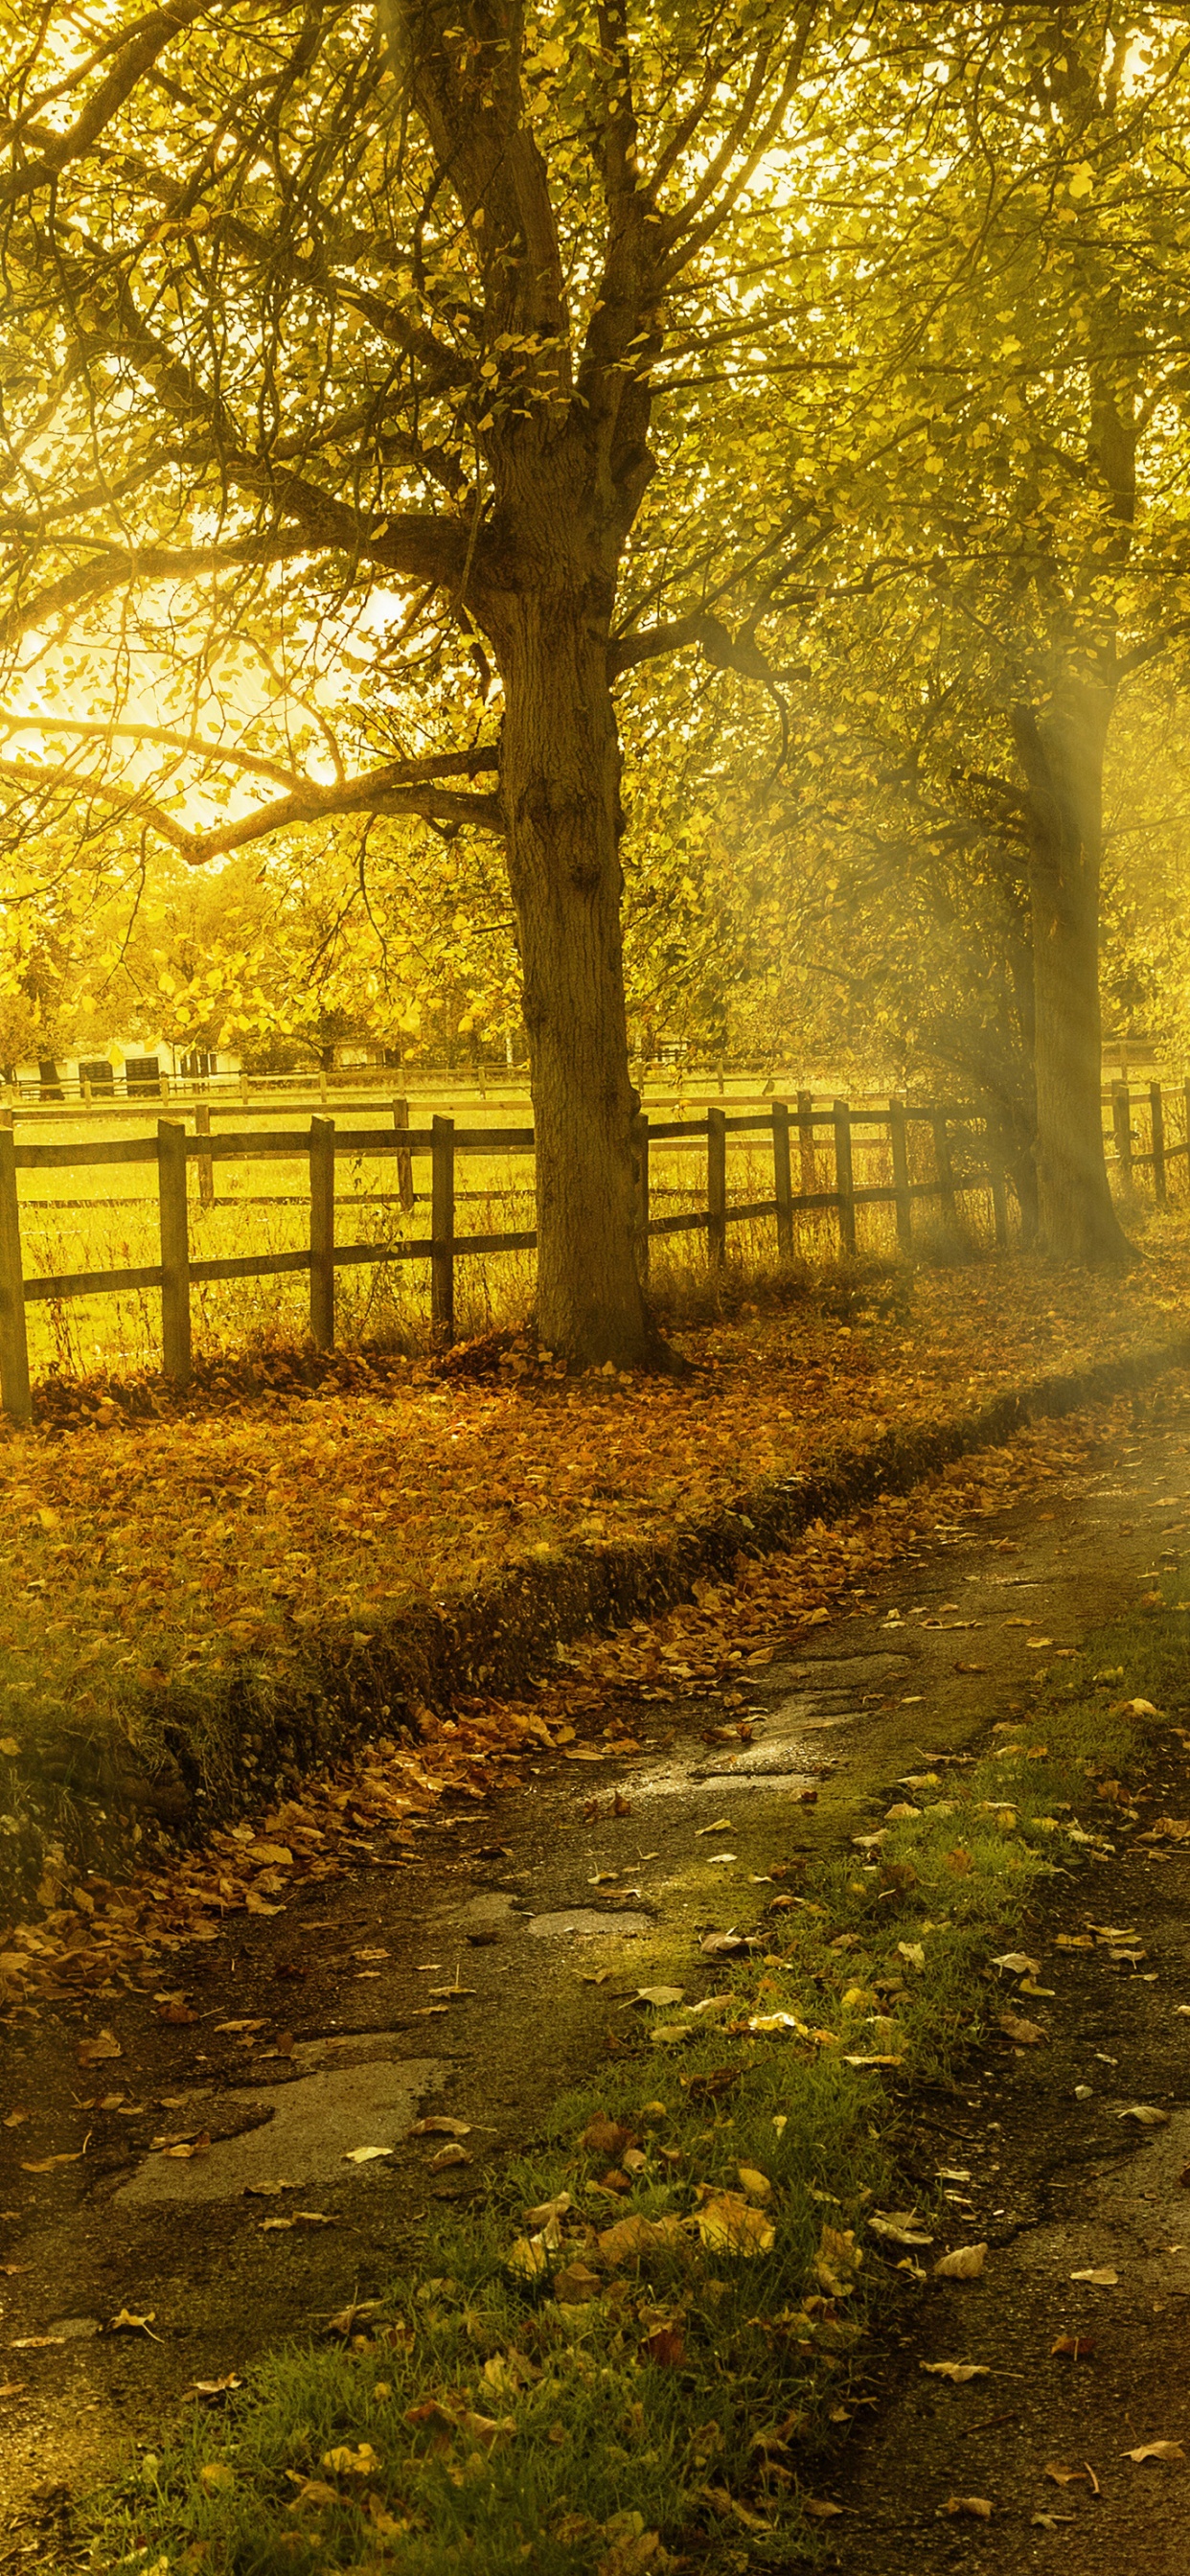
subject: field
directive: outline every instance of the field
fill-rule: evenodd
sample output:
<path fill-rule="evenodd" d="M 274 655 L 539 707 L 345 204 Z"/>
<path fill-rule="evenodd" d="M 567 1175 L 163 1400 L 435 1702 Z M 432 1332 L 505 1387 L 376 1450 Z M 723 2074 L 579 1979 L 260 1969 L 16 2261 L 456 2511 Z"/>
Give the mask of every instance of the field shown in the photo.
<path fill-rule="evenodd" d="M 68 1168 L 18 1174 L 24 1264 L 27 1277 L 151 1265 L 160 1258 L 154 1166 L 90 1167 L 83 1161 Z M 201 1203 L 197 1164 L 189 1169 L 191 1256 L 199 1260 L 301 1250 L 309 1241 L 308 1172 L 304 1157 L 215 1162 L 213 1200 Z M 54 1366 L 69 1373 L 155 1364 L 160 1354 L 160 1297 L 154 1288 L 28 1304 L 31 1365 L 35 1376 Z M 385 1246 L 429 1235 L 429 1157 L 413 1158 L 413 1209 L 402 1208 L 392 1152 L 337 1158 L 337 1242 Z M 264 1332 L 301 1339 L 309 1320 L 307 1279 L 291 1276 L 193 1285 L 195 1345 L 201 1350 L 235 1347 Z M 337 1274 L 337 1337 L 417 1344 L 429 1325 L 429 1263 L 383 1261 Z M 460 1234 L 526 1231 L 534 1226 L 532 1157 L 525 1152 L 460 1153 L 456 1174 L 456 1229 Z M 456 1315 L 462 1339 L 524 1316 L 532 1301 L 534 1254 L 518 1250 L 460 1257 Z M 316 1114 L 350 1127 L 392 1128 L 391 1096 L 353 1090 L 321 1099 L 213 1103 L 213 1132 L 292 1133 Z M 17 1143 L 88 1143 L 155 1133 L 157 1105 L 140 1109 L 95 1107 L 75 1115 L 32 1106 L 15 1112 Z M 649 1156 L 652 1215 L 692 1214 L 706 1205 L 706 1143 L 698 1138 L 654 1142 Z M 409 1120 L 421 1129 L 436 1112 L 471 1130 L 531 1122 L 527 1091 L 508 1087 L 483 1095 L 470 1086 L 412 1095 Z M 652 1121 L 703 1117 L 710 1103 L 735 1116 L 766 1111 L 771 1099 L 741 1081 L 685 1091 L 651 1085 L 643 1104 Z M 728 1206 L 751 1206 L 773 1198 L 772 1148 L 763 1134 L 728 1137 Z M 706 1271 L 706 1236 L 694 1229 L 652 1244 L 654 1276 L 670 1289 Z M 992 1211 L 987 1191 L 961 1187 L 975 1156 L 960 1134 L 954 1142 L 963 1229 L 974 1245 L 991 1241 Z M 793 1186 L 796 1193 L 829 1192 L 835 1186 L 831 1131 L 819 1129 L 812 1152 L 794 1142 Z M 835 1212 L 815 1208 L 796 1217 L 795 1250 L 812 1264 L 834 1257 L 839 1247 Z M 731 1255 L 751 1267 L 774 1259 L 774 1219 L 753 1216 L 731 1226 Z M 887 1186 L 893 1177 L 888 1136 L 855 1137 L 855 1186 Z M 859 1206 L 856 1243 L 861 1254 L 895 1250 L 892 1209 Z M 933 1179 L 933 1143 L 928 1124 L 913 1122 L 909 1130 L 911 1179 Z M 194 1102 L 175 1098 L 167 1111 L 194 1132 Z"/>

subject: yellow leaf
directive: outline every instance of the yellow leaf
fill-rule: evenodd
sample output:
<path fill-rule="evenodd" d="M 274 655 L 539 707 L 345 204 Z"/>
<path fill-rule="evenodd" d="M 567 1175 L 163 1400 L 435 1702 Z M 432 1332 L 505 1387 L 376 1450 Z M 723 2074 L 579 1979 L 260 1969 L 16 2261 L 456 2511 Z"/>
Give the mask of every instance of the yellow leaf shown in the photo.
<path fill-rule="evenodd" d="M 696 2227 L 703 2246 L 711 2251 L 738 2254 L 751 2257 L 770 2252 L 775 2242 L 775 2228 L 762 2212 L 737 2193 L 717 2192 L 706 2199 L 696 2214 Z"/>

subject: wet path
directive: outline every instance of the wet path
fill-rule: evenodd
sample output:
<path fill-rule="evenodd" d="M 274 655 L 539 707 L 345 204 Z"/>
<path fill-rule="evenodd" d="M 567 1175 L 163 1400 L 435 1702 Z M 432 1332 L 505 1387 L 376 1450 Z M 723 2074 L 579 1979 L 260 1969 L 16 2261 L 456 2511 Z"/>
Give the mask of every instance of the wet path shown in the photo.
<path fill-rule="evenodd" d="M 414 1864 L 298 1887 L 272 1919 L 235 1918 L 213 1942 L 179 1951 L 145 1986 L 51 2009 L 6 2044 L 2 2115 L 0 2169 L 1 2509 L 11 2514 L 32 2491 L 75 2476 L 124 2436 L 151 2437 L 194 2383 L 238 2372 L 266 2345 L 368 2295 L 411 2256 L 429 2206 L 482 2189 L 485 2164 L 531 2137 L 553 2097 L 631 2030 L 635 1989 L 672 1980 L 692 1999 L 714 1979 L 701 1936 L 750 1919 L 769 1868 L 861 1834 L 899 1774 L 964 1753 L 1090 1625 L 1129 1605 L 1165 1550 L 1180 1551 L 1190 1471 L 1172 1380 L 1151 1426 L 1055 1482 L 1051 1498 L 911 1549 L 859 1611 L 818 1629 L 749 1682 L 748 1743 L 717 1698 L 638 1708 L 641 1748 L 631 1759 L 586 1744 L 544 1764 L 480 1811 L 434 1820 Z M 110 2031 L 121 2056 L 83 2071 L 79 2043 Z M 467 2124 L 466 2140 L 415 2131 L 425 2117 Z M 151 2327 L 101 2331 L 122 2309 Z"/>

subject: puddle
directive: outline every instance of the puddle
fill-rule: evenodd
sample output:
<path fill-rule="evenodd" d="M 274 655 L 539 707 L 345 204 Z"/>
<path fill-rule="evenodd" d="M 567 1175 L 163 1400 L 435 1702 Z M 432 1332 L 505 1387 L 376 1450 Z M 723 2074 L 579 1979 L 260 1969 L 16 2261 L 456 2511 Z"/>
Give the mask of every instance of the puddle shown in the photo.
<path fill-rule="evenodd" d="M 839 1687 L 849 1688 L 869 1682 L 876 1683 L 909 1666 L 913 1659 L 901 1653 L 878 1651 L 869 1654 L 849 1655 L 805 1661 L 787 1668 L 789 1679 L 829 1689 L 831 1674 L 840 1676 Z"/>
<path fill-rule="evenodd" d="M 344 2178 L 350 2169 L 344 2161 L 349 2150 L 364 2145 L 391 2147 L 408 2133 L 419 2115 L 421 2096 L 439 2087 L 447 2070 L 441 2060 L 397 2060 L 374 2058 L 323 2066 L 282 2087 L 232 2090 L 217 2098 L 236 2111 L 269 2111 L 267 2123 L 239 2135 L 215 2141 L 203 2154 L 183 2160 L 152 2155 L 112 2196 L 116 2205 L 213 2202 L 239 2196 L 249 2184 L 282 2180 L 298 2185 Z M 310 2048 L 327 2050 L 327 2042 L 312 2042 Z M 384 2170 L 383 2158 L 371 2170 Z"/>
<path fill-rule="evenodd" d="M 804 1745 L 775 1743 L 750 1747 L 734 1755 L 728 1752 L 703 1762 L 689 1775 L 692 1781 L 765 1777 L 789 1781 L 804 1789 L 813 1788 L 823 1769 L 835 1766 L 824 1763 L 814 1764 Z"/>
<path fill-rule="evenodd" d="M 822 1708 L 824 1697 L 834 1695 L 818 1695 L 812 1700 L 798 1698 L 785 1701 L 767 1712 L 764 1723 L 766 1742 L 777 1736 L 795 1736 L 845 1724 L 860 1722 L 869 1712 L 853 1708 L 834 1711 L 828 1715 L 809 1715 L 809 1711 Z"/>
<path fill-rule="evenodd" d="M 580 1906 L 570 1910 L 533 1915 L 526 1927 L 534 1937 L 544 1940 L 573 1939 L 624 1938 L 655 1929 L 651 1916 L 626 1910 L 613 1913 Z"/>

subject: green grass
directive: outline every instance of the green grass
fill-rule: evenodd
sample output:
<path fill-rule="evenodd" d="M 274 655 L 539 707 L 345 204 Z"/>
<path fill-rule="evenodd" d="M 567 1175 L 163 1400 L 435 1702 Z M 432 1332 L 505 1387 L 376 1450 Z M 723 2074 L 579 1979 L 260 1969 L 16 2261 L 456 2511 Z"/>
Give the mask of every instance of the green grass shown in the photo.
<path fill-rule="evenodd" d="M 980 2032 L 988 1949 L 1018 1922 L 1051 1868 L 1077 1866 L 1089 1843 L 1073 1812 L 1099 1770 L 1129 1774 L 1161 1721 L 1126 1713 L 1125 1694 L 1173 1712 L 1185 1688 L 1184 1618 L 1170 1606 L 1093 1635 L 1072 1679 L 1043 1679 L 1034 1713 L 995 1738 L 1020 1748 L 891 1796 L 916 1805 L 870 1860 L 836 1856 L 760 1898 L 763 1953 L 707 1974 L 731 2003 L 684 2046 L 653 2043 L 648 2028 L 552 2110 L 528 2152 L 503 2166 L 487 2203 L 463 2220 L 432 2221 L 415 2265 L 366 2311 L 345 2315 L 326 2342 L 271 2354 L 221 2413 L 195 2409 L 167 2443 L 89 2506 L 95 2566 L 262 2576 L 398 2565 L 404 2575 L 648 2576 L 677 2558 L 711 2572 L 819 2563 L 830 2526 L 813 2512 L 829 2482 L 832 2423 L 845 2416 L 866 2333 L 888 2302 L 899 2255 L 867 2227 L 872 2211 L 894 2192 L 898 2112 L 885 2075 L 847 2065 L 848 2055 L 894 2057 L 896 2086 L 947 2078 Z M 609 2161 L 583 2137 L 596 2114 L 620 2123 L 636 2144 L 614 2149 L 632 2187 L 613 2202 L 592 2190 Z M 670 2227 L 635 2256 L 600 2250 L 599 2234 L 628 2216 Z M 772 2230 L 771 2244 L 703 2243 L 697 2217 L 726 2192 L 728 2234 Z M 541 2206 L 564 2194 L 556 2245 L 541 2244 Z M 798 2026 L 780 2037 L 748 2025 L 777 2012 Z M 740 2181 L 741 2164 L 768 2181 L 766 2196 Z"/>

